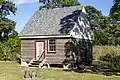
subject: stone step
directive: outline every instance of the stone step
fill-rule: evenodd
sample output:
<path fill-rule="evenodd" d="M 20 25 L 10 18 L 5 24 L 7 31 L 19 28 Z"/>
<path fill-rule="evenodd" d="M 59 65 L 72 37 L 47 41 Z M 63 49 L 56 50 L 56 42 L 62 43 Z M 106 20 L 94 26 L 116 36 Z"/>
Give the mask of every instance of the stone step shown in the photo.
<path fill-rule="evenodd" d="M 29 67 L 39 67 L 39 65 L 29 65 Z"/>
<path fill-rule="evenodd" d="M 33 60 L 33 62 L 32 60 L 28 66 L 31 67 L 37 67 L 41 66 L 42 67 L 44 63 L 41 62 L 43 61 Z"/>
<path fill-rule="evenodd" d="M 41 63 L 32 62 L 31 65 L 39 65 Z"/>
<path fill-rule="evenodd" d="M 37 63 L 41 63 L 43 61 L 39 61 L 35 60 L 32 62 Z"/>

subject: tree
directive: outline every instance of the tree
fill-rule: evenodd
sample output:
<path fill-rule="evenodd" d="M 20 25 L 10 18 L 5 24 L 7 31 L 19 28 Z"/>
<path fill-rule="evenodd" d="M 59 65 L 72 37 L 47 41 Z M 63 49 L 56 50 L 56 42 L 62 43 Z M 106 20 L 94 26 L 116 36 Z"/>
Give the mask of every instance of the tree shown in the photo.
<path fill-rule="evenodd" d="M 77 6 L 81 4 L 77 1 L 79 0 L 56 0 L 58 1 L 58 5 L 59 3 L 62 7 L 71 6 Z"/>
<path fill-rule="evenodd" d="M 91 28 L 94 34 L 94 44 L 100 45 L 104 45 L 107 44 L 107 37 L 108 39 L 107 34 L 105 30 L 105 29 L 109 24 L 109 22 L 108 17 L 104 16 L 101 11 L 96 9 L 95 7 L 91 6 L 86 6 L 85 8 L 87 13 L 88 19 L 90 23 Z"/>
<path fill-rule="evenodd" d="M 8 0 L 0 0 L 0 60 L 14 60 L 18 59 L 18 55 L 20 54 L 20 40 L 18 36 L 18 34 L 15 30 L 15 25 L 16 23 L 7 17 L 8 15 L 13 14 L 15 15 L 17 8 L 16 8 L 14 3 L 13 3 Z"/>
<path fill-rule="evenodd" d="M 10 19 L 7 18 L 8 14 L 9 16 L 11 12 L 13 14 L 15 15 L 17 8 L 16 10 L 15 4 L 9 1 L 5 0 L 0 0 L 0 40 L 4 39 L 3 40 L 3 42 L 5 38 L 9 36 L 10 33 L 15 32 L 15 25 L 16 23 Z"/>
<path fill-rule="evenodd" d="M 42 7 L 41 5 L 39 9 L 41 10 L 43 8 L 47 8 L 47 9 L 51 8 L 60 7 L 64 7 L 73 6 L 77 6 L 81 4 L 77 1 L 79 0 L 39 0 L 39 2 L 44 4 Z"/>
<path fill-rule="evenodd" d="M 88 19 L 90 23 L 92 29 L 101 29 L 105 27 L 106 21 L 105 23 L 106 17 L 107 16 L 103 16 L 102 12 L 98 10 L 92 6 L 86 6 L 85 8 L 87 13 Z"/>
<path fill-rule="evenodd" d="M 120 0 L 114 0 L 114 2 L 112 8 L 110 10 L 110 17 L 116 19 L 116 20 L 120 20 Z"/>
<path fill-rule="evenodd" d="M 0 60 L 10 60 L 11 61 L 20 59 L 20 45 L 21 45 L 19 37 L 16 36 L 16 37 L 13 38 L 13 37 L 10 38 L 5 42 L 1 44 L 0 45 Z"/>
<path fill-rule="evenodd" d="M 120 41 L 120 37 L 119 39 L 120 35 L 119 37 L 120 33 L 120 21 L 119 23 L 120 19 L 120 0 L 114 0 L 112 8 L 110 10 L 110 25 L 111 23 L 110 27 L 106 30 L 111 34 L 109 35 L 114 37 L 110 38 L 112 39 L 110 40 L 115 39 L 113 40 L 115 45 L 120 45 L 119 43 Z"/>

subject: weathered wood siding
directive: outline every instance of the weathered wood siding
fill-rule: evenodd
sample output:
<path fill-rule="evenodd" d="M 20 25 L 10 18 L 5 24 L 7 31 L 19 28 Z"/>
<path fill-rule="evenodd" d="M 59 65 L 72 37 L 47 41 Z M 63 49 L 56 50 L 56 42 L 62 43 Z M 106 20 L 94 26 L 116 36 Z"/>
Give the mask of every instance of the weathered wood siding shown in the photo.
<path fill-rule="evenodd" d="M 44 47 L 45 45 L 45 55 L 46 61 L 50 64 L 62 64 L 65 58 L 65 51 L 64 53 L 65 49 L 64 47 L 66 42 L 68 42 L 68 39 L 62 39 L 58 38 L 60 39 L 56 39 L 56 52 L 48 52 L 48 43 L 45 43 Z M 27 40 L 28 39 L 24 40 L 21 40 L 21 61 L 24 62 L 28 62 L 34 58 L 35 54 L 35 42 L 38 41 L 42 41 L 46 40 L 46 41 L 49 39 L 35 39 L 31 40 L 33 39 L 29 40 L 31 39 Z"/>
<path fill-rule="evenodd" d="M 46 59 L 49 64 L 62 64 L 65 59 L 65 48 L 64 47 L 66 42 L 68 42 L 68 39 L 56 39 L 56 52 L 55 53 L 53 52 L 54 53 L 48 52 L 47 51 Z"/>
<path fill-rule="evenodd" d="M 35 51 L 35 41 L 33 40 L 21 40 L 21 61 L 24 62 L 28 62 L 33 59 Z"/>

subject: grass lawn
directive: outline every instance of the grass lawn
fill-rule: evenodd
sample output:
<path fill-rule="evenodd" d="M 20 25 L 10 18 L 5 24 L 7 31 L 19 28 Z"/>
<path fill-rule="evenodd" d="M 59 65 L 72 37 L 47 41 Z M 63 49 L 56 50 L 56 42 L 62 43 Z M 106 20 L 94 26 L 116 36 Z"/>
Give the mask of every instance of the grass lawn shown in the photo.
<path fill-rule="evenodd" d="M 54 68 L 46 69 L 38 69 L 40 73 L 40 74 L 39 78 L 29 79 L 25 79 L 23 78 L 24 74 L 24 71 L 28 69 L 27 67 L 21 67 L 17 65 L 20 65 L 15 62 L 0 62 L 0 80 L 120 80 L 120 76 L 113 76 L 115 75 L 111 76 L 106 76 L 97 74 L 83 73 L 73 72 L 69 72 L 63 71 L 63 69 Z M 30 70 L 32 70 L 31 67 Z M 32 69 L 35 70 L 35 69 L 36 68 Z"/>

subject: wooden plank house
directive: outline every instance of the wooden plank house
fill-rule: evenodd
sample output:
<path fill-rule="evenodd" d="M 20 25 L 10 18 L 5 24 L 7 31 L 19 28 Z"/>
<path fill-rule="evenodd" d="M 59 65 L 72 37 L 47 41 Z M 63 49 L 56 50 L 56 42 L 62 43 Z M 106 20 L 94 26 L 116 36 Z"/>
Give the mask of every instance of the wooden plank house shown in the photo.
<path fill-rule="evenodd" d="M 19 36 L 21 39 L 21 65 L 30 65 L 30 63 L 35 63 L 36 61 L 40 63 L 40 62 L 44 61 L 48 64 L 63 64 L 64 61 L 66 57 L 65 54 L 65 44 L 70 41 L 72 37 L 70 33 L 72 32 L 76 32 L 72 29 L 75 29 L 75 25 L 77 25 L 78 21 L 78 16 L 79 18 L 80 16 L 82 20 L 83 19 L 87 17 L 84 14 L 82 17 L 81 16 L 82 8 L 81 6 L 76 6 L 72 7 L 69 7 L 59 8 L 44 10 L 36 11 L 35 13 L 30 19 L 23 29 L 20 33 Z M 85 36 L 80 36 L 82 35 L 78 36 L 82 39 Z M 77 33 L 78 32 L 74 33 L 77 34 Z"/>

